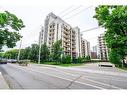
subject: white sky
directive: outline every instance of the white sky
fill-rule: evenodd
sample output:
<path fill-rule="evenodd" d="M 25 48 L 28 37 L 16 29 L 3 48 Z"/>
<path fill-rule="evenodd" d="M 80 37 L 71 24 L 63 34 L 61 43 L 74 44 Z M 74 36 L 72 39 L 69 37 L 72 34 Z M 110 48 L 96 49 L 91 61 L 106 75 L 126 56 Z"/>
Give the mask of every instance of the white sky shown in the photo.
<path fill-rule="evenodd" d="M 93 16 L 95 13 L 95 7 L 96 5 L 92 3 L 87 4 L 87 3 L 82 5 L 82 3 L 79 4 L 74 2 L 76 0 L 65 0 L 63 1 L 59 4 L 55 2 L 51 2 L 48 0 L 47 0 L 44 2 L 40 0 L 19 0 L 10 0 L 13 2 L 5 2 L 5 0 L 0 0 L 0 10 L 6 10 L 16 15 L 17 17 L 22 19 L 26 27 L 20 31 L 21 35 L 23 36 L 22 41 L 22 48 L 24 48 L 31 45 L 33 43 L 38 43 L 38 39 L 40 30 L 41 30 L 41 26 L 45 25 L 44 24 L 44 21 L 48 13 L 52 12 L 59 16 L 69 24 L 73 27 L 78 26 L 80 29 L 82 31 L 98 26 L 97 20 L 93 18 Z M 97 44 L 97 36 L 104 32 L 104 30 L 99 28 L 95 30 L 82 33 L 83 34 L 83 38 L 89 41 L 91 46 L 91 47 Z M 63 15 L 69 12 L 69 11 L 74 9 L 78 7 L 78 6 L 82 6 L 81 7 L 74 11 L 70 13 L 63 17 L 61 16 Z M 65 19 L 75 14 L 76 13 L 80 12 L 81 10 L 82 12 L 77 15 L 72 17 L 73 18 L 67 19 Z M 66 10 L 63 14 L 59 14 L 63 11 L 69 7 L 70 7 L 71 5 L 72 7 L 68 10 Z M 18 42 L 16 47 L 14 48 L 19 48 L 19 42 Z M 74 5 L 72 6 L 72 3 L 69 2 L 71 1 L 73 1 Z M 89 9 L 82 11 L 82 10 L 86 8 L 87 8 Z M 60 3 L 61 0 L 59 0 Z M 66 4 L 65 6 L 65 2 Z M 91 7 L 89 8 L 87 7 Z"/>

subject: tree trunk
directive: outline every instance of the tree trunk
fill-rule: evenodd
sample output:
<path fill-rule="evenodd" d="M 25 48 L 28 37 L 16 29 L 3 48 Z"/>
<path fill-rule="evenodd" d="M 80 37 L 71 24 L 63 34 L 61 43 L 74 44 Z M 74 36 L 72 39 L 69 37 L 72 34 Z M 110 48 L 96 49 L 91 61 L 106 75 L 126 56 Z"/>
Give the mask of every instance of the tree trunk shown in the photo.
<path fill-rule="evenodd" d="M 123 59 L 122 62 L 123 60 L 122 65 L 122 69 L 124 67 L 125 61 L 123 57 Z"/>

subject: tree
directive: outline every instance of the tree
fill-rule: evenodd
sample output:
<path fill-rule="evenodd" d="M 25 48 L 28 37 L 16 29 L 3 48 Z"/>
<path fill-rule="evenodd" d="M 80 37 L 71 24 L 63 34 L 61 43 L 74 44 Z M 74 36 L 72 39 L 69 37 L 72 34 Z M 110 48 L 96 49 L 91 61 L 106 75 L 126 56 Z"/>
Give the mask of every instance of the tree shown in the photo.
<path fill-rule="evenodd" d="M 26 47 L 24 51 L 24 55 L 25 59 L 30 59 L 31 51 L 31 47 Z"/>
<path fill-rule="evenodd" d="M 109 58 L 110 62 L 116 64 L 114 65 L 118 66 L 116 65 L 121 66 L 121 60 L 120 56 L 117 52 L 116 50 L 112 49 L 109 54 Z"/>
<path fill-rule="evenodd" d="M 4 53 L 0 52 L 0 61 L 3 57 Z"/>
<path fill-rule="evenodd" d="M 82 63 L 83 62 L 83 58 L 79 56 L 77 60 L 78 63 Z"/>
<path fill-rule="evenodd" d="M 54 49 L 52 51 L 53 59 L 58 62 L 58 60 L 59 62 L 61 57 L 62 51 L 62 46 L 61 48 L 62 42 L 62 40 L 60 40 L 56 41 L 53 45 L 52 49 Z"/>
<path fill-rule="evenodd" d="M 39 49 L 39 45 L 35 44 L 32 44 L 31 46 L 30 59 L 37 62 L 38 61 Z"/>
<path fill-rule="evenodd" d="M 71 56 L 69 55 L 65 56 L 62 56 L 61 61 L 63 64 L 70 64 L 71 62 Z"/>
<path fill-rule="evenodd" d="M 88 55 L 84 57 L 86 58 L 85 59 L 88 61 L 92 60 L 91 59 L 89 55 Z"/>
<path fill-rule="evenodd" d="M 16 47 L 16 42 L 19 41 L 22 36 L 18 33 L 15 31 L 18 31 L 22 29 L 22 28 L 26 26 L 23 25 L 23 21 L 22 20 L 17 18 L 16 15 L 9 13 L 11 12 L 6 11 L 1 13 L 0 14 L 0 51 L 4 45 L 5 45 L 10 48 L 14 47 L 15 45 Z"/>
<path fill-rule="evenodd" d="M 27 56 L 28 52 L 27 54 L 26 49 L 20 49 L 20 58 L 18 59 L 22 60 L 27 59 Z"/>
<path fill-rule="evenodd" d="M 45 61 L 48 60 L 49 56 L 49 50 L 45 42 L 41 47 L 41 61 Z"/>
<path fill-rule="evenodd" d="M 17 59 L 18 53 L 19 50 L 17 49 L 12 49 L 14 50 L 9 50 L 4 53 L 3 57 L 7 58 L 8 59 Z"/>
<path fill-rule="evenodd" d="M 127 6 L 120 6 L 122 5 L 116 6 L 111 6 L 103 5 L 101 6 L 96 7 L 95 12 L 96 10 L 96 15 L 93 17 L 96 18 L 98 20 L 99 26 L 101 26 L 105 28 L 106 29 L 105 34 L 105 38 L 108 48 L 110 48 L 112 52 L 111 54 L 115 52 L 115 53 L 120 56 L 119 62 L 121 59 L 123 63 L 125 63 L 124 61 L 126 55 L 127 57 Z M 112 56 L 113 57 L 109 59 L 111 59 L 114 57 Z M 116 52 L 114 51 L 118 51 Z M 111 57 L 110 55 L 109 57 Z"/>

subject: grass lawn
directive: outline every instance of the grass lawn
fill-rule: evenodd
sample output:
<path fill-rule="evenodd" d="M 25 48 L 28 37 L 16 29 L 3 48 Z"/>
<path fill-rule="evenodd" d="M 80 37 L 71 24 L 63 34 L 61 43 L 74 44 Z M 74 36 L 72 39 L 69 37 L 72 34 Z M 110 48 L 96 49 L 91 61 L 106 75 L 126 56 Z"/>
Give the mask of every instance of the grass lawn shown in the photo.
<path fill-rule="evenodd" d="M 62 64 L 54 62 L 45 62 L 41 64 L 53 65 L 61 66 L 65 67 L 74 66 L 79 66 L 83 65 L 83 63 L 79 63 L 73 64 L 69 63 L 71 64 Z"/>
<path fill-rule="evenodd" d="M 122 67 L 124 68 L 120 67 L 116 67 L 122 70 L 126 70 L 127 72 L 127 67 Z"/>

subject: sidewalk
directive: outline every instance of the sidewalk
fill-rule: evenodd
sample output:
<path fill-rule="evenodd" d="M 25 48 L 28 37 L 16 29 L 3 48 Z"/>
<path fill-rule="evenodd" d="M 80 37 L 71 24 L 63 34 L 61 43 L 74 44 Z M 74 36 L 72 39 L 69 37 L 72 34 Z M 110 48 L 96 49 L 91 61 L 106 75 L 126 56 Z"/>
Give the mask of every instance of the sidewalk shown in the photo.
<path fill-rule="evenodd" d="M 0 89 L 9 89 L 9 88 L 6 82 L 1 73 L 0 71 Z"/>

